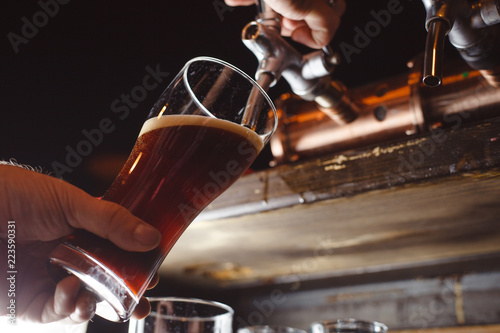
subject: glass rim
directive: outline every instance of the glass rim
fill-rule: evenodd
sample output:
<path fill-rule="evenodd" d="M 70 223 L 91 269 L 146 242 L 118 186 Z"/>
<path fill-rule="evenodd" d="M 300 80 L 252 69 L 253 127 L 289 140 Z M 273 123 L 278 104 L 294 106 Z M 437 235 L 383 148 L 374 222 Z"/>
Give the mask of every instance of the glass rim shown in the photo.
<path fill-rule="evenodd" d="M 354 318 L 339 318 L 341 319 L 319 321 L 312 323 L 311 327 L 315 325 L 320 325 L 324 327 L 334 327 L 335 329 L 352 328 L 348 326 L 356 325 L 358 327 L 356 328 L 373 330 L 373 332 L 386 332 L 389 328 L 384 324 L 380 322 L 376 321 L 361 320 Z M 345 325 L 345 327 L 341 326 Z"/>
<path fill-rule="evenodd" d="M 259 136 L 268 136 L 276 131 L 278 124 L 278 120 L 277 111 L 275 106 L 272 100 L 264 89 L 249 75 L 237 67 L 223 60 L 214 57 L 206 56 L 200 56 L 193 58 L 186 63 L 183 68 L 183 79 L 186 85 L 197 106 L 201 108 L 207 115 L 213 118 L 218 118 L 211 113 L 198 99 L 194 93 L 191 89 L 186 75 L 187 74 L 187 70 L 192 63 L 203 61 L 217 63 L 227 67 L 231 69 L 235 72 L 239 74 L 250 82 L 254 87 L 258 89 L 265 99 L 270 106 L 273 113 L 274 123 L 272 129 L 267 133 L 263 134 L 259 134 Z"/>
<path fill-rule="evenodd" d="M 201 304 L 218 308 L 226 311 L 225 313 L 204 317 L 196 316 L 198 317 L 188 317 L 176 315 L 169 315 L 153 313 L 151 312 L 148 316 L 172 320 L 178 319 L 182 319 L 184 321 L 194 321 L 198 322 L 203 321 L 209 321 L 214 320 L 219 318 L 230 317 L 234 316 L 234 309 L 228 305 L 217 301 L 205 300 L 203 299 L 193 298 L 175 297 L 146 297 L 150 303 L 157 301 L 164 301 L 177 302 L 192 303 Z"/>
<path fill-rule="evenodd" d="M 246 330 L 255 330 L 259 331 L 260 330 L 265 332 L 267 330 L 271 332 L 274 331 L 281 332 L 285 332 L 296 333 L 301 332 L 306 333 L 306 330 L 294 327 L 279 325 L 250 325 L 252 326 L 247 326 L 238 328 L 236 332 L 243 332 Z"/>

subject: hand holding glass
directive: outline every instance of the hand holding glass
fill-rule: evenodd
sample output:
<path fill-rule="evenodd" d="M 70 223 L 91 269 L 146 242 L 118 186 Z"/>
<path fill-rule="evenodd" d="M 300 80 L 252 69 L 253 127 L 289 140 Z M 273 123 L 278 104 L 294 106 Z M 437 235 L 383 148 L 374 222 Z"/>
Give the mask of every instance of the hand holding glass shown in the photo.
<path fill-rule="evenodd" d="M 254 160 L 275 129 L 277 118 L 273 104 L 265 92 L 247 75 L 231 65 L 219 60 L 207 57 L 190 60 L 162 94 L 150 113 L 123 168 L 102 199 L 115 202 L 127 208 L 135 215 L 162 231 L 162 240 L 160 246 L 152 251 L 144 253 L 133 253 L 122 250 L 110 242 L 87 232 L 79 230 L 72 235 L 51 254 L 51 262 L 80 278 L 99 298 L 96 314 L 114 321 L 125 321 L 129 319 L 134 309 L 165 257 L 180 236 L 198 214 L 242 175 Z"/>

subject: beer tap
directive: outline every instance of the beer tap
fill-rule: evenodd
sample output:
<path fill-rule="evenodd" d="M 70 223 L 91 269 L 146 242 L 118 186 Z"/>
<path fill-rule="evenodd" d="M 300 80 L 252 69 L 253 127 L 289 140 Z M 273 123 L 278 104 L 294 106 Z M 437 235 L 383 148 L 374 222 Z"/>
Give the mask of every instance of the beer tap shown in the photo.
<path fill-rule="evenodd" d="M 424 64 L 422 81 L 425 85 L 433 87 L 441 84 L 443 56 L 445 39 L 447 35 L 453 46 L 457 49 L 464 60 L 474 69 L 479 70 L 492 86 L 500 86 L 500 28 L 497 24 L 500 20 L 500 0 L 481 0 L 473 2 L 466 0 L 422 0 L 427 12 L 426 23 L 426 28 L 428 32 L 424 57 Z"/>
<path fill-rule="evenodd" d="M 331 82 L 329 75 L 337 63 L 336 61 L 325 61 L 332 52 L 327 49 L 303 56 L 280 37 L 280 17 L 262 6 L 256 21 L 249 24 L 243 29 L 243 41 L 255 54 L 259 61 L 256 77 L 269 87 L 282 76 L 287 80 L 295 94 L 284 94 L 275 101 L 280 117 L 280 124 L 269 142 L 274 159 L 272 165 L 316 157 L 321 154 L 343 151 L 404 138 L 412 135 L 424 133 L 436 128 L 455 126 L 452 120 L 471 121 L 497 116 L 500 105 L 500 44 L 500 13 L 500 0 L 423 0 L 427 13 L 427 27 L 429 35 L 425 56 L 424 83 L 433 86 L 440 85 L 443 80 L 447 84 L 437 89 L 429 89 L 421 85 L 422 65 L 418 58 L 408 62 L 409 72 L 348 89 L 352 100 L 346 97 L 347 92 L 338 86 L 336 81 Z M 446 37 L 458 49 L 466 61 L 443 62 Z M 336 111 L 347 109 L 346 115 L 356 121 L 341 121 L 330 112 L 326 112 L 321 99 L 326 95 L 338 104 L 330 108 Z M 325 93 L 320 89 L 326 86 L 333 87 Z M 440 70 L 443 66 L 445 74 L 442 79 Z"/>
<path fill-rule="evenodd" d="M 308 101 L 315 101 L 319 108 L 338 123 L 350 123 L 357 117 L 357 107 L 348 96 L 347 90 L 343 84 L 332 80 L 330 76 L 339 61 L 338 55 L 334 54 L 329 47 L 303 55 L 281 37 L 281 16 L 275 12 L 262 1 L 257 1 L 258 13 L 256 20 L 246 25 L 242 32 L 242 41 L 255 55 L 259 62 L 258 68 L 255 76 L 258 83 L 266 90 L 275 85 L 278 80 L 282 77 L 286 80 L 295 94 Z"/>

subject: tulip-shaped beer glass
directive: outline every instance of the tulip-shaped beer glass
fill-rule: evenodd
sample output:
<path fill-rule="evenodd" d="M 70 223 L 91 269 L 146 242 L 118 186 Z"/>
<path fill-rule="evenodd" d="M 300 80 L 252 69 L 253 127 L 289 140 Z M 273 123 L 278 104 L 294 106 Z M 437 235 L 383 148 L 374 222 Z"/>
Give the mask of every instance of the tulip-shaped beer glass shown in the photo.
<path fill-rule="evenodd" d="M 84 231 L 78 231 L 55 249 L 50 258 L 51 262 L 80 278 L 99 298 L 96 314 L 114 321 L 127 321 L 155 273 L 176 241 L 197 215 L 213 200 L 230 186 L 252 163 L 275 129 L 277 120 L 275 109 L 267 94 L 247 75 L 233 66 L 217 59 L 202 57 L 189 61 L 162 94 L 146 120 L 129 157 L 121 171 L 102 199 L 115 202 L 127 208 L 135 215 L 162 231 L 162 240 L 160 246 L 152 251 L 144 253 L 131 253 L 118 248 L 110 242 Z"/>

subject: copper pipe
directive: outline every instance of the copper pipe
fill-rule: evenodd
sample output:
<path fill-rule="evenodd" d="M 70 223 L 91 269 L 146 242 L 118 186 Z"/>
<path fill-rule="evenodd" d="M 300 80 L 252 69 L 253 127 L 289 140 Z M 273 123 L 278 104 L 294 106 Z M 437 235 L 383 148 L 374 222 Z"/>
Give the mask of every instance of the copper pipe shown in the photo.
<path fill-rule="evenodd" d="M 436 127 L 455 127 L 458 123 L 500 115 L 500 89 L 491 86 L 478 71 L 472 71 L 464 64 L 458 66 L 454 64 L 449 67 L 454 70 L 443 77 L 443 85 L 431 89 L 421 84 L 421 68 L 413 68 L 410 74 L 399 75 L 386 80 L 350 90 L 350 97 L 359 108 L 357 120 L 341 125 L 329 117 L 312 102 L 303 101 L 299 97 L 289 94 L 284 95 L 276 101 L 280 121 L 277 131 L 271 139 L 271 148 L 277 164 L 317 156 L 325 153 L 336 152 L 404 138 L 417 133 L 430 130 Z"/>

